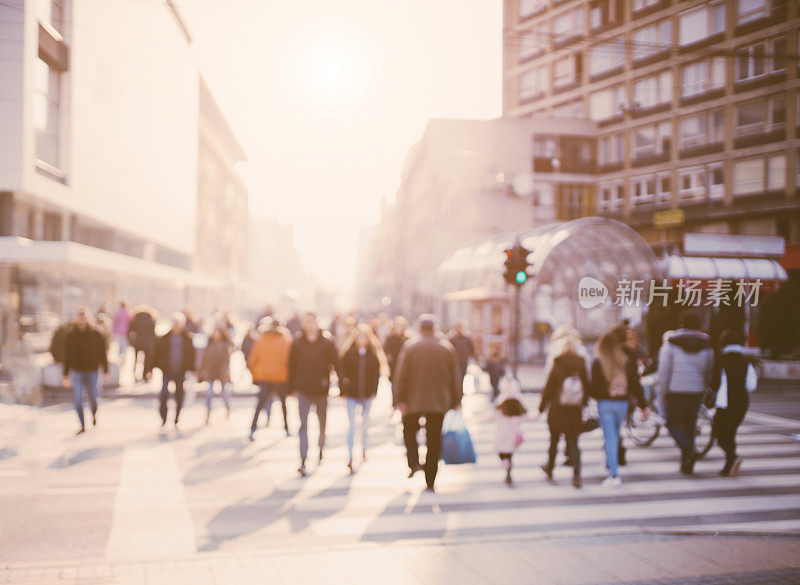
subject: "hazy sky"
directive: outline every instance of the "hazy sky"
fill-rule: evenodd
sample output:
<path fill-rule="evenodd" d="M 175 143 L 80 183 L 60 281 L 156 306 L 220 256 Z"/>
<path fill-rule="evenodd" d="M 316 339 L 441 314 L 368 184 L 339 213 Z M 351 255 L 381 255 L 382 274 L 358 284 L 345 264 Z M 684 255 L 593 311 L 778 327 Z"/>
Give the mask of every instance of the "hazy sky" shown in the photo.
<path fill-rule="evenodd" d="M 502 3 L 498 0 L 341 0 L 186 0 L 180 4 L 196 38 L 196 51 L 202 70 L 251 160 L 245 173 L 250 189 L 252 214 L 278 217 L 291 223 L 304 264 L 326 284 L 344 288 L 353 284 L 358 227 L 378 221 L 381 196 L 394 196 L 403 159 L 430 117 L 489 118 L 501 114 L 501 51 Z"/>

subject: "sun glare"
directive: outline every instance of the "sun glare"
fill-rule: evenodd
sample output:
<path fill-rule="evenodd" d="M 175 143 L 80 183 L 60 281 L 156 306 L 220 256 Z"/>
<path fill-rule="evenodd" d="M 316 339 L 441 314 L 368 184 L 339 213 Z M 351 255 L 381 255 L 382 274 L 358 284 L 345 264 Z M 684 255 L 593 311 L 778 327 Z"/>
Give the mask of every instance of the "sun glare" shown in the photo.
<path fill-rule="evenodd" d="M 345 46 L 326 45 L 317 47 L 309 53 L 306 65 L 306 73 L 308 81 L 317 91 L 321 95 L 325 97 L 350 97 L 357 91 L 360 83 L 361 69 L 360 59 L 357 53 Z"/>

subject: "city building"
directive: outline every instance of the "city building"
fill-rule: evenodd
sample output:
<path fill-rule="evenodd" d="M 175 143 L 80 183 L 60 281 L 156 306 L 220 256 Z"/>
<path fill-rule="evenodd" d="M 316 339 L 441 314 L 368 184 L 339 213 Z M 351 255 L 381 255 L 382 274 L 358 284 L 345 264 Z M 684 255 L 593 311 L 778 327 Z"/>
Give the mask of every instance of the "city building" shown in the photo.
<path fill-rule="evenodd" d="M 501 118 L 493 120 L 431 120 L 419 141 L 409 151 L 402 170 L 400 187 L 391 203 L 383 201 L 380 223 L 375 228 L 359 269 L 359 298 L 369 307 L 412 316 L 436 308 L 440 299 L 436 275 L 438 264 L 459 247 L 499 234 L 543 224 L 577 212 L 566 205 L 557 206 L 553 196 L 556 189 L 575 194 L 575 202 L 581 201 L 581 193 L 589 190 L 594 177 L 587 171 L 592 165 L 592 135 L 596 129 L 595 123 L 579 120 L 566 124 L 559 120 L 534 118 L 526 119 Z"/>
<path fill-rule="evenodd" d="M 172 0 L 148 2 L 104 2 L 93 0 L 11 0 L 0 4 L 0 218 L 0 309 L 24 330 L 47 330 L 72 314 L 76 305 L 85 304 L 92 308 L 124 298 L 134 303 L 149 302 L 163 312 L 175 310 L 188 303 L 203 312 L 230 300 L 247 270 L 243 244 L 230 233 L 247 233 L 247 192 L 232 166 L 245 157 L 200 74 L 191 47 L 191 35 Z M 206 243 L 212 236 L 220 252 L 235 260 L 224 265 Z"/>
<path fill-rule="evenodd" d="M 680 246 L 684 232 L 780 236 L 788 242 L 800 241 L 800 83 L 798 54 L 800 23 L 798 2 L 781 0 L 504 0 L 504 115 L 509 117 L 546 116 L 567 120 L 590 119 L 597 123 L 593 188 L 583 192 L 578 206 L 573 192 L 557 192 L 556 203 L 586 215 L 599 215 L 621 220 L 639 231 L 658 253 Z"/>

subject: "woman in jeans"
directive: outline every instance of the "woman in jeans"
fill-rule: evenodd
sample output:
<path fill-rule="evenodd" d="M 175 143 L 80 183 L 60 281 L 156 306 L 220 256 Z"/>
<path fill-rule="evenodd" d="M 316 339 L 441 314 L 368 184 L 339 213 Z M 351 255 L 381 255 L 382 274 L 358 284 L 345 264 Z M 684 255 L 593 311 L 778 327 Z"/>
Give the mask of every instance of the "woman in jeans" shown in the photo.
<path fill-rule="evenodd" d="M 230 417 L 230 401 L 228 385 L 230 381 L 230 371 L 229 366 L 231 350 L 233 346 L 224 327 L 216 326 L 207 345 L 202 354 L 199 379 L 209 383 L 205 402 L 207 411 L 205 424 L 209 424 L 214 393 L 214 383 L 219 380 L 221 388 L 220 392 L 226 409 L 226 417 Z"/>
<path fill-rule="evenodd" d="M 349 423 L 347 441 L 349 457 L 348 466 L 350 473 L 354 472 L 353 457 L 357 410 L 360 410 L 361 420 L 362 461 L 366 461 L 367 456 L 369 415 L 372 400 L 377 393 L 378 383 L 382 373 L 389 374 L 384 352 L 378 339 L 370 327 L 365 324 L 359 324 L 350 334 L 343 344 L 340 354 L 341 368 L 340 393 L 346 400 Z"/>
<path fill-rule="evenodd" d="M 648 415 L 641 385 L 639 380 L 636 361 L 625 350 L 619 335 L 613 330 L 599 339 L 591 371 L 590 395 L 598 401 L 598 412 L 600 425 L 604 436 L 607 467 L 610 475 L 602 482 L 605 487 L 620 487 L 619 464 L 620 429 L 628 414 L 630 403 L 634 402 L 644 409 L 644 417 Z"/>

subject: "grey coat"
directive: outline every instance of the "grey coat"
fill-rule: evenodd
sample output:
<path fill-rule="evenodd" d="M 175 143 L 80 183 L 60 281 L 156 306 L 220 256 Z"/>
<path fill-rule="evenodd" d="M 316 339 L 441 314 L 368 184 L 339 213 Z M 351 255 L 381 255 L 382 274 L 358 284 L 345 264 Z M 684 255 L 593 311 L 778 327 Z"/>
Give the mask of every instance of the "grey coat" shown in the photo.
<path fill-rule="evenodd" d="M 406 343 L 401 351 L 395 373 L 395 399 L 397 404 L 406 404 L 410 413 L 444 413 L 460 404 L 462 390 L 459 386 L 458 359 L 453 346 L 447 341 L 431 335 L 426 335 Z"/>
<path fill-rule="evenodd" d="M 679 329 L 669 337 L 660 349 L 658 371 L 659 394 L 663 397 L 670 393 L 702 394 L 711 386 L 714 362 L 714 354 L 709 336 L 697 330 Z"/>

